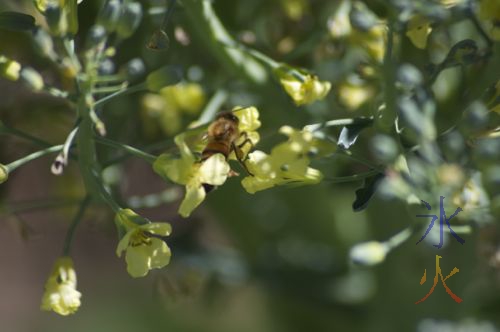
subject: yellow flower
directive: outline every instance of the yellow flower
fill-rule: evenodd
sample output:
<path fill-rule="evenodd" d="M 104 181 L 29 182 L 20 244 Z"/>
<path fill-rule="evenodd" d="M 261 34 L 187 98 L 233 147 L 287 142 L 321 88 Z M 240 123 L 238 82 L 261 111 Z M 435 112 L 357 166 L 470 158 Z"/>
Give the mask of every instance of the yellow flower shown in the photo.
<path fill-rule="evenodd" d="M 0 76 L 10 80 L 13 81 L 17 81 L 19 78 L 21 67 L 21 66 L 18 62 L 11 60 L 4 56 L 0 56 Z"/>
<path fill-rule="evenodd" d="M 359 84 L 354 84 L 348 80 L 338 86 L 338 94 L 340 102 L 344 105 L 351 110 L 356 110 L 368 101 L 375 95 L 375 91 L 374 87 L 370 85 L 365 83 Z"/>
<path fill-rule="evenodd" d="M 201 86 L 196 83 L 180 83 L 175 85 L 165 87 L 160 90 L 158 94 L 152 93 L 146 94 L 143 98 L 142 102 L 143 106 L 144 126 L 146 130 L 150 132 L 159 127 L 165 134 L 170 135 L 174 134 L 180 131 L 182 124 L 182 114 L 184 113 L 192 115 L 196 115 L 203 107 L 206 101 L 205 94 Z"/>
<path fill-rule="evenodd" d="M 241 147 L 243 154 L 243 159 L 247 155 L 250 150 L 260 141 L 260 136 L 257 130 L 261 125 L 259 118 L 259 113 L 256 107 L 240 107 L 238 106 L 233 108 L 233 114 L 238 117 L 239 121 L 238 129 L 240 133 L 245 133 L 234 144 L 238 145 L 242 144 L 244 140 L 249 139 L 251 142 L 251 144 L 246 144 Z M 236 160 L 236 157 L 234 151 L 230 154 L 229 159 Z"/>
<path fill-rule="evenodd" d="M 421 15 L 415 15 L 408 21 L 406 35 L 417 48 L 422 49 L 426 49 L 428 37 L 432 31 L 431 22 L 429 19 Z"/>
<path fill-rule="evenodd" d="M 45 285 L 45 291 L 42 300 L 41 309 L 47 311 L 52 311 L 65 316 L 76 312 L 81 303 L 80 301 L 81 293 L 76 290 L 77 282 L 76 274 L 73 267 L 73 260 L 69 257 L 60 257 L 55 263 L 52 271 Z"/>
<path fill-rule="evenodd" d="M 288 17 L 293 20 L 300 20 L 308 9 L 308 2 L 304 0 L 281 0 L 281 3 Z"/>
<path fill-rule="evenodd" d="M 287 126 L 280 128 L 280 132 L 288 136 L 289 140 L 276 146 L 272 150 L 270 155 L 258 150 L 250 153 L 245 163 L 248 169 L 254 175 L 245 177 L 242 181 L 242 185 L 248 193 L 252 193 L 273 187 L 273 186 L 291 183 L 302 184 L 314 184 L 320 182 L 322 178 L 322 174 L 318 170 L 308 167 L 310 161 L 307 156 L 309 152 L 313 151 L 318 144 L 317 140 L 313 137 L 312 133 L 306 130 L 300 131 Z"/>
<path fill-rule="evenodd" d="M 295 104 L 299 106 L 301 105 L 313 103 L 314 101 L 323 99 L 327 95 L 331 88 L 331 83 L 326 81 L 320 81 L 317 76 L 311 74 L 303 70 L 293 69 L 284 65 L 275 70 L 275 74 L 280 81 L 281 84 L 289 96 L 294 100 Z"/>
<path fill-rule="evenodd" d="M 351 41 L 354 44 L 362 45 L 362 47 L 369 56 L 378 62 L 382 62 L 385 54 L 387 35 L 387 27 L 384 22 L 380 22 L 372 27 L 368 32 L 356 30 L 352 36 Z"/>
<path fill-rule="evenodd" d="M 129 209 L 122 209 L 117 214 L 114 221 L 125 228 L 127 232 L 119 242 L 116 251 L 117 256 L 121 257 L 122 252 L 126 250 L 125 258 L 127 265 L 127 271 L 133 277 L 143 277 L 152 269 L 157 268 L 161 268 L 169 264 L 171 252 L 165 241 L 157 237 L 168 236 L 171 232 L 171 225 L 168 223 L 150 222 L 146 219 L 142 218 L 133 211 Z"/>
<path fill-rule="evenodd" d="M 200 205 L 205 198 L 206 192 L 203 185 L 206 184 L 214 186 L 221 186 L 226 180 L 230 171 L 230 167 L 223 155 L 218 153 L 213 155 L 202 163 L 197 161 L 187 146 L 180 143 L 181 157 L 175 158 L 167 154 L 160 155 L 154 163 L 153 168 L 159 175 L 174 182 L 185 186 L 186 190 L 185 196 L 178 210 L 179 214 L 184 217 L 188 217 L 195 208 Z"/>

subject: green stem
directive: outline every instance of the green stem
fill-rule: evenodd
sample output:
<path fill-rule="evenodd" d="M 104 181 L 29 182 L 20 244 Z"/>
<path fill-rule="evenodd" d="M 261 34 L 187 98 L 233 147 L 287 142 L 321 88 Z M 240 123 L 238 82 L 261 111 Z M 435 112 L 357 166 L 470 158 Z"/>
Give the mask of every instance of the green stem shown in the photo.
<path fill-rule="evenodd" d="M 92 89 L 92 93 L 94 94 L 109 93 L 114 93 L 122 90 L 127 88 L 128 82 L 127 82 L 120 83 L 122 84 L 112 86 L 98 87 Z"/>
<path fill-rule="evenodd" d="M 141 83 L 123 90 L 118 91 L 105 97 L 98 100 L 94 103 L 94 107 L 98 107 L 103 105 L 113 99 L 120 96 L 125 95 L 139 91 L 148 89 L 147 88 L 146 83 Z"/>
<path fill-rule="evenodd" d="M 121 74 L 116 74 L 112 75 L 104 75 L 98 76 L 95 78 L 95 82 L 98 83 L 107 83 L 121 81 L 125 79 L 126 78 L 125 75 Z"/>
<path fill-rule="evenodd" d="M 385 49 L 383 68 L 384 76 L 384 90 L 385 108 L 378 122 L 379 126 L 383 132 L 389 133 L 393 125 L 397 115 L 396 108 L 396 96 L 395 81 L 396 53 L 394 50 L 394 22 L 389 21 L 388 26 L 386 51 Z"/>
<path fill-rule="evenodd" d="M 412 227 L 407 227 L 386 241 L 385 242 L 391 250 L 399 246 L 406 241 L 412 236 L 414 232 L 414 228 Z"/>
<path fill-rule="evenodd" d="M 22 158 L 5 165 L 7 168 L 9 172 L 10 172 L 23 165 L 33 160 L 48 154 L 61 151 L 63 149 L 64 145 L 56 145 L 30 154 Z"/>
<path fill-rule="evenodd" d="M 0 132 L 2 133 L 9 134 L 25 139 L 34 143 L 42 147 L 50 147 L 53 145 L 43 140 L 36 137 L 14 128 L 3 125 L 4 132 Z"/>
<path fill-rule="evenodd" d="M 63 256 L 68 256 L 70 252 L 72 242 L 75 231 L 82 218 L 84 214 L 86 209 L 90 203 L 91 199 L 89 195 L 87 195 L 83 200 L 81 203 L 79 208 L 68 229 L 63 247 Z"/>
<path fill-rule="evenodd" d="M 322 123 L 312 124 L 304 126 L 304 130 L 310 131 L 312 132 L 321 129 L 329 127 L 340 126 L 344 126 L 358 124 L 365 124 L 372 123 L 373 121 L 373 117 L 366 118 L 362 117 L 358 118 L 352 118 L 338 119 L 332 120 Z"/>
<path fill-rule="evenodd" d="M 370 162 L 354 155 L 351 151 L 340 149 L 333 153 L 334 156 L 343 156 L 348 157 L 348 158 L 358 162 L 380 173 L 385 173 L 384 169 L 383 169 L 378 166 L 374 165 Z"/>
<path fill-rule="evenodd" d="M 157 157 L 141 150 L 128 145 L 111 140 L 101 137 L 95 137 L 96 142 L 101 144 L 120 149 L 124 150 L 131 154 L 141 158 L 152 164 L 156 159 Z"/>
<path fill-rule="evenodd" d="M 372 176 L 376 174 L 381 173 L 377 170 L 373 170 L 362 173 L 360 173 L 348 176 L 329 178 L 325 178 L 324 181 L 331 183 L 340 183 L 353 182 L 361 180 Z"/>
<path fill-rule="evenodd" d="M 182 3 L 187 17 L 192 25 L 200 36 L 200 39 L 205 42 L 211 52 L 227 70 L 236 75 L 244 77 L 256 85 L 264 85 L 267 81 L 267 72 L 259 62 L 241 50 L 227 45 L 235 45 L 235 41 L 227 31 L 217 16 L 213 8 L 210 0 L 183 0 Z"/>

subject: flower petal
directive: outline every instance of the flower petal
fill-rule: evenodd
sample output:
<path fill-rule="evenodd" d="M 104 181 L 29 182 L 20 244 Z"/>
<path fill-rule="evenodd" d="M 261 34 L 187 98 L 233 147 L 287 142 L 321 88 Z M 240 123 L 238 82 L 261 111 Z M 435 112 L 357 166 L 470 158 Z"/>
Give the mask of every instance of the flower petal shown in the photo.
<path fill-rule="evenodd" d="M 130 239 L 135 230 L 130 230 L 132 231 L 127 232 L 119 242 L 117 247 L 116 249 L 116 253 L 118 257 L 121 257 L 122 252 L 126 250 L 129 245 Z"/>
<path fill-rule="evenodd" d="M 151 259 L 150 254 L 149 247 L 144 245 L 139 245 L 137 246 L 131 246 L 127 248 L 125 259 L 127 264 L 127 270 L 130 275 L 135 278 L 144 276 L 148 273 L 151 263 Z"/>
<path fill-rule="evenodd" d="M 248 107 L 244 108 L 238 107 L 233 108 L 234 113 L 233 114 L 238 117 L 239 121 L 239 132 L 245 132 L 254 131 L 260 127 L 261 123 L 259 120 L 259 113 L 257 108 L 253 107 Z"/>
<path fill-rule="evenodd" d="M 186 187 L 186 193 L 184 198 L 180 206 L 178 211 L 181 216 L 185 218 L 189 216 L 194 209 L 205 199 L 206 193 L 202 186 L 196 185 L 192 186 L 188 184 Z"/>
<path fill-rule="evenodd" d="M 157 222 L 153 222 L 155 223 L 151 223 L 144 225 L 143 224 L 140 228 L 144 231 L 146 231 L 152 234 L 163 236 L 167 236 L 171 234 L 172 229 L 171 225 L 169 223 Z"/>
<path fill-rule="evenodd" d="M 176 183 L 184 185 L 188 182 L 192 172 L 192 168 L 195 161 L 194 156 L 190 155 L 183 155 L 182 159 L 175 158 L 170 155 L 166 154 L 162 154 L 157 158 L 153 164 L 153 168 L 155 172 L 161 176 L 170 180 Z"/>
<path fill-rule="evenodd" d="M 226 181 L 228 174 L 230 170 L 230 167 L 225 158 L 222 154 L 217 153 L 213 155 L 205 161 L 203 163 L 200 168 L 198 172 L 200 182 L 209 184 L 217 186 L 222 184 Z"/>
<path fill-rule="evenodd" d="M 170 249 L 164 241 L 160 239 L 156 238 L 151 238 L 150 250 L 152 254 L 151 258 L 150 269 L 157 268 L 161 268 L 169 264 L 171 255 Z"/>

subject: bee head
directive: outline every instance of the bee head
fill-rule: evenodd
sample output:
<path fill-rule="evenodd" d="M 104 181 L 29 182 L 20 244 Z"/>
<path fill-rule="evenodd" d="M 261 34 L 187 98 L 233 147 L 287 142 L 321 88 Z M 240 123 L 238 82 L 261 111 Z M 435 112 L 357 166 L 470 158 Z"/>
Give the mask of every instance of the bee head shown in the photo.
<path fill-rule="evenodd" d="M 231 112 L 221 112 L 223 113 L 219 113 L 216 117 L 216 119 L 225 119 L 229 121 L 231 121 L 237 124 L 239 123 L 239 120 L 237 116 L 236 116 Z"/>

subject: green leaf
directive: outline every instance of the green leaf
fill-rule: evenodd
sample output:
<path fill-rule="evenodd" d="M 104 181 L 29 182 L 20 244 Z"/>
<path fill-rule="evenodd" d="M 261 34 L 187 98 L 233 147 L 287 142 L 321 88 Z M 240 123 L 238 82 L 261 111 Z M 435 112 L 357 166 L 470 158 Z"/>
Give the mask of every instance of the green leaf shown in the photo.
<path fill-rule="evenodd" d="M 181 74 L 179 69 L 173 66 L 167 65 L 153 72 L 148 75 L 146 80 L 147 88 L 151 91 L 157 92 L 164 87 L 171 85 L 177 84 L 181 79 Z"/>
<path fill-rule="evenodd" d="M 363 187 L 360 188 L 355 191 L 356 198 L 352 206 L 354 211 L 357 212 L 364 210 L 367 206 L 369 201 L 375 192 L 380 182 L 386 175 L 379 173 L 369 178 L 365 179 Z"/>
<path fill-rule="evenodd" d="M 337 145 L 343 149 L 347 149 L 355 143 L 359 135 L 362 130 L 368 127 L 372 124 L 371 119 L 370 121 L 362 122 L 350 125 L 344 126 L 341 131 L 338 141 Z"/>
<path fill-rule="evenodd" d="M 35 20 L 33 16 L 17 12 L 6 11 L 0 13 L 0 29 L 8 30 L 13 31 L 32 31 L 36 29 Z"/>

